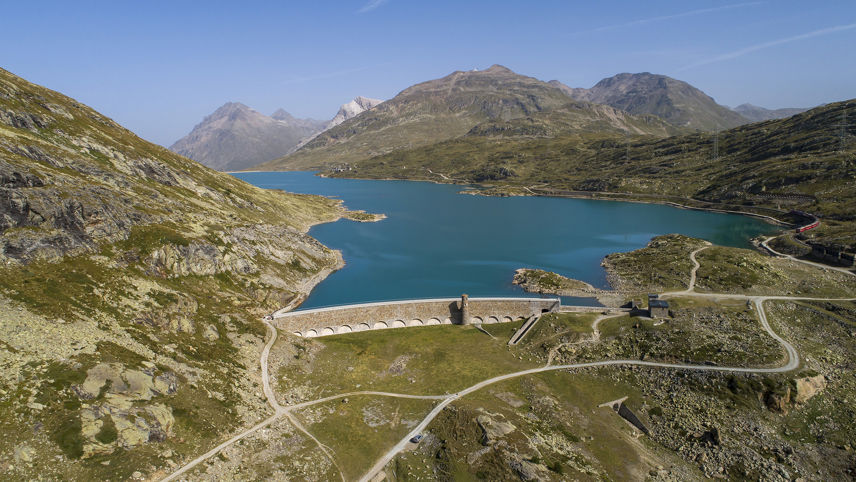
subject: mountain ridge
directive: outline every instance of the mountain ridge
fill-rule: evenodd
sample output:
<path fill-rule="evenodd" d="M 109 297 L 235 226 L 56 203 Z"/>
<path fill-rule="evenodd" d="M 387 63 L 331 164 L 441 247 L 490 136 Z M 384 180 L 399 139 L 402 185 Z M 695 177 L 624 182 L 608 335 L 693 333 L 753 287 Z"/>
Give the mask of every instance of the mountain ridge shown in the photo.
<path fill-rule="evenodd" d="M 786 118 L 809 110 L 811 108 L 790 108 L 768 109 L 748 103 L 744 103 L 732 109 L 753 122 L 758 122 L 762 121 Z"/>
<path fill-rule="evenodd" d="M 589 109 L 604 109 L 589 103 L 575 101 L 558 88 L 535 78 L 516 73 L 506 67 L 496 64 L 485 70 L 455 71 L 441 78 L 425 81 L 409 87 L 371 110 L 322 133 L 290 155 L 261 165 L 256 169 L 304 169 L 339 163 L 351 163 L 398 150 L 447 141 L 467 134 L 481 123 L 505 123 L 534 116 L 540 116 L 540 124 L 551 121 L 543 113 L 578 103 L 577 108 L 565 110 L 574 118 L 561 121 L 572 125 L 580 120 L 580 112 Z M 613 119 L 621 124 L 624 115 L 612 114 Z M 654 128 L 665 133 L 666 128 L 657 124 Z"/>
<path fill-rule="evenodd" d="M 557 81 L 551 81 L 574 99 L 609 105 L 633 114 L 653 114 L 677 126 L 708 131 L 735 127 L 749 121 L 738 113 L 716 103 L 714 99 L 688 83 L 664 75 L 643 73 L 621 73 L 601 80 L 589 89 L 568 87 Z"/>

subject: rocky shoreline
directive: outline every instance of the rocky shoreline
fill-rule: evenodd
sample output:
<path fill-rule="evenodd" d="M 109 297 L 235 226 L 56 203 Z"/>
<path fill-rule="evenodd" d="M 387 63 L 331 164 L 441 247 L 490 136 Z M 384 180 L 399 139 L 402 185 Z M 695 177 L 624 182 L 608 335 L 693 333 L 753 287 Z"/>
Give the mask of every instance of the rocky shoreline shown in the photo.
<path fill-rule="evenodd" d="M 618 306 L 623 299 L 621 290 L 605 290 L 597 288 L 585 282 L 565 277 L 556 273 L 538 269 L 519 268 L 515 272 L 512 283 L 519 286 L 528 292 L 533 293 L 583 298 L 595 298 L 602 304 L 606 306 Z M 619 277 L 607 269 L 607 276 L 612 286 L 616 286 L 612 281 L 618 281 Z"/>

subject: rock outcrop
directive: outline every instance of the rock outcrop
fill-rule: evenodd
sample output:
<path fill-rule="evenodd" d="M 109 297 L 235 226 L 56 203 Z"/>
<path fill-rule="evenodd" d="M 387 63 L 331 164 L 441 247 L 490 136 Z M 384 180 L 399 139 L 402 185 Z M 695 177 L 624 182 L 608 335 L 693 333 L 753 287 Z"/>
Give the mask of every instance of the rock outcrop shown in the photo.
<path fill-rule="evenodd" d="M 817 375 L 815 376 L 802 378 L 795 380 L 796 389 L 796 393 L 793 400 L 795 404 L 801 404 L 805 403 L 820 392 L 826 387 L 826 378 L 822 375 Z"/>

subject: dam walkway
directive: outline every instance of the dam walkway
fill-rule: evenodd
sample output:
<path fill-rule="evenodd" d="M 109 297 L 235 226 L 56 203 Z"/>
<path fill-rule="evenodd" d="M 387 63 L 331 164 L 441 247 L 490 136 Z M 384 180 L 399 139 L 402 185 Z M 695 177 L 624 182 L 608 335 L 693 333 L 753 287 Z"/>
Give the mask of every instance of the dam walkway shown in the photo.
<path fill-rule="evenodd" d="M 465 295 L 460 298 L 423 299 L 359 304 L 295 311 L 280 310 L 272 314 L 272 322 L 277 329 L 308 338 L 371 330 L 449 324 L 485 324 L 509 322 L 563 309 L 559 298 L 469 298 Z M 604 311 L 604 307 L 576 307 L 583 310 Z"/>

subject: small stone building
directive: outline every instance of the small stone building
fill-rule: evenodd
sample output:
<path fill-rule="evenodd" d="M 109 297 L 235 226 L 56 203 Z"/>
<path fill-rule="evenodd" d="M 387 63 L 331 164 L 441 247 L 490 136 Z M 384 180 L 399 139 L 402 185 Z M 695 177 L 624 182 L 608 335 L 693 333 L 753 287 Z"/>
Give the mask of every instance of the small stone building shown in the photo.
<path fill-rule="evenodd" d="M 648 307 L 649 309 L 649 316 L 652 318 L 665 318 L 669 316 L 669 304 L 667 301 L 656 298 L 654 299 L 649 299 Z"/>

